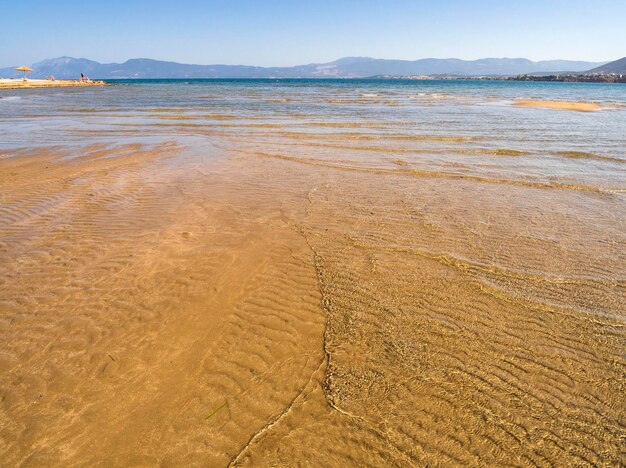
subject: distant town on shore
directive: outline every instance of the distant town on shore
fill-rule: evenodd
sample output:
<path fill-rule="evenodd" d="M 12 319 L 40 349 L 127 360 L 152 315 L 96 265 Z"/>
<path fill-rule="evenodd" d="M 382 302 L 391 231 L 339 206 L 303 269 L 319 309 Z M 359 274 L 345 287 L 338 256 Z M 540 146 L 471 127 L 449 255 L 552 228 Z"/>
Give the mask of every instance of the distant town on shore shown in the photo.
<path fill-rule="evenodd" d="M 500 81 L 504 80 L 511 81 L 555 82 L 571 82 L 604 83 L 626 83 L 626 74 L 613 74 L 599 73 L 589 74 L 566 73 L 562 74 L 536 75 L 527 74 L 512 76 L 498 75 L 476 76 L 442 75 L 395 76 L 384 75 L 369 77 L 373 79 L 422 80 L 483 80 Z"/>

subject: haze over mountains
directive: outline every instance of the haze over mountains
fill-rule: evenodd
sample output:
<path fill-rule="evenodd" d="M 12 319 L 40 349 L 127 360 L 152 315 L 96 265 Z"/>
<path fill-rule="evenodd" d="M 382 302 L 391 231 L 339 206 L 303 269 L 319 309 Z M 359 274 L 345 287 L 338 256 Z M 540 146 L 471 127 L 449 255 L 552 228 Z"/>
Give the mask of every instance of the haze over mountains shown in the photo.
<path fill-rule="evenodd" d="M 349 57 L 322 64 L 311 64 L 289 67 L 263 67 L 236 65 L 196 65 L 146 59 L 132 59 L 120 64 L 115 63 L 103 64 L 90 60 L 67 57 L 62 57 L 43 61 L 32 65 L 35 72 L 28 75 L 33 78 L 41 78 L 51 75 L 58 79 L 75 79 L 82 73 L 94 79 L 157 78 L 360 78 L 381 75 L 407 76 L 412 75 L 434 75 L 441 74 L 471 76 L 486 75 L 510 75 L 553 72 L 581 72 L 604 65 L 605 63 L 578 61 L 554 60 L 534 62 L 523 58 L 489 58 L 469 61 L 457 59 L 435 59 L 431 58 L 412 61 L 402 60 L 378 59 L 363 57 Z M 22 74 L 9 67 L 0 70 L 0 77 L 18 77 Z"/>

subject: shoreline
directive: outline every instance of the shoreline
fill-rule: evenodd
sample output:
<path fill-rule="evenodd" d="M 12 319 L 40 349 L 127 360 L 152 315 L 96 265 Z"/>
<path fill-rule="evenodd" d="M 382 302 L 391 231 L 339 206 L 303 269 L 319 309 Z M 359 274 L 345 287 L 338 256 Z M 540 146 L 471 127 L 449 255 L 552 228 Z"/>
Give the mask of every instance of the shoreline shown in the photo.
<path fill-rule="evenodd" d="M 7 89 L 24 89 L 47 88 L 83 87 L 102 86 L 113 86 L 101 80 L 93 81 L 65 80 L 26 79 L 4 79 L 0 78 L 0 90 Z"/>

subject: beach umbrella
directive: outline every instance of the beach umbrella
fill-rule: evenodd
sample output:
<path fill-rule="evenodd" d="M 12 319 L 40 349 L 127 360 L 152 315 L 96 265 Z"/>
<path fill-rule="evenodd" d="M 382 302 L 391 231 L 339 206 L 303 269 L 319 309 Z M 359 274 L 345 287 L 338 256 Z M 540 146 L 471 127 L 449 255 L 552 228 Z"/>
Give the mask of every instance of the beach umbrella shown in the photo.
<path fill-rule="evenodd" d="M 17 71 L 21 71 L 24 72 L 24 78 L 26 77 L 26 73 L 28 72 L 32 72 L 35 71 L 31 68 L 26 66 L 21 66 L 16 68 Z"/>

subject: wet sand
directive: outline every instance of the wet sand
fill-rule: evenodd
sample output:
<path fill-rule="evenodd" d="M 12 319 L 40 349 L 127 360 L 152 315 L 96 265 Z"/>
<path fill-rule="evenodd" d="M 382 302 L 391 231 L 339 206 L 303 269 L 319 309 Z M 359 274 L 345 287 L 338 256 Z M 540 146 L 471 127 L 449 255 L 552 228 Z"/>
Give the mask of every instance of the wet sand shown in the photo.
<path fill-rule="evenodd" d="M 191 148 L 174 141 L 150 145 L 90 145 L 73 152 L 60 148 L 17 151 L 0 160 L 0 226 L 1 386 L 0 451 L 4 466 L 127 465 L 281 466 L 308 461 L 328 465 L 471 465 L 624 464 L 625 375 L 623 314 L 626 297 L 624 274 L 622 200 L 568 190 L 483 184 L 477 181 L 385 176 L 243 154 L 228 146 Z M 580 218 L 592 219 L 613 206 L 615 214 L 601 227 L 579 224 Z"/>

